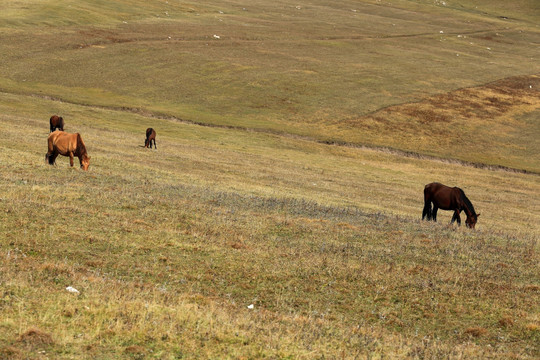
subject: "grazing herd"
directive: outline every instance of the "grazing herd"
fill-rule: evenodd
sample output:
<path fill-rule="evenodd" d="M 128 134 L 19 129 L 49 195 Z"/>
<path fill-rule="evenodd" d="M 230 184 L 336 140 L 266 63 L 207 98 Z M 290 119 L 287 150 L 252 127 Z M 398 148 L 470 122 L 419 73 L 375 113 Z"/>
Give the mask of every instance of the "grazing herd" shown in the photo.
<path fill-rule="evenodd" d="M 463 191 L 463 190 L 457 187 L 451 187 L 438 183 L 430 183 L 425 186 L 424 191 L 424 206 L 422 214 L 422 219 L 436 221 L 438 209 L 454 211 L 451 223 L 457 222 L 461 226 L 460 212 L 464 211 L 467 217 L 465 222 L 467 227 L 474 229 L 480 214 L 477 214 L 472 204 Z M 51 165 L 55 164 L 56 157 L 59 155 L 68 156 L 70 159 L 70 166 L 73 167 L 75 155 L 79 158 L 81 168 L 86 171 L 89 167 L 90 160 L 84 142 L 79 133 L 70 134 L 64 131 L 64 122 L 63 118 L 56 115 L 50 116 L 50 133 L 48 137 L 48 151 L 45 157 L 46 162 Z M 155 138 L 157 134 L 153 128 L 147 128 L 144 148 L 152 148 L 152 142 L 155 149 L 157 149 Z"/>
<path fill-rule="evenodd" d="M 90 157 L 87 152 L 83 139 L 79 133 L 70 133 L 64 132 L 64 122 L 63 118 L 57 115 L 50 116 L 50 133 L 48 137 L 48 150 L 45 156 L 45 162 L 53 166 L 58 155 L 68 156 L 70 159 L 70 166 L 73 167 L 74 163 L 74 156 L 79 158 L 81 170 L 88 170 L 90 162 Z M 153 141 L 154 148 L 157 149 L 156 142 L 155 143 L 156 134 L 155 130 L 149 127 L 146 132 L 145 148 L 152 147 L 152 143 Z"/>

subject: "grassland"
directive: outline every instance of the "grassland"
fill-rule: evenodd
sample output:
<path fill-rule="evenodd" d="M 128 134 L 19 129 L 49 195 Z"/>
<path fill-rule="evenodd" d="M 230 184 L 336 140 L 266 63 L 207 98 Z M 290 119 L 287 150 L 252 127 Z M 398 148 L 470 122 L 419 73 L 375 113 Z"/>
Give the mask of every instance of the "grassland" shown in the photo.
<path fill-rule="evenodd" d="M 516 1 L 511 8 L 501 1 L 385 1 L 344 1 L 337 5 L 315 0 L 298 3 L 253 1 L 248 4 L 233 1 L 169 2 L 0 1 L 0 239 L 0 359 L 184 359 L 207 358 L 256 359 L 508 358 L 531 359 L 540 357 L 540 238 L 539 123 L 538 13 L 534 1 Z M 451 214 L 443 211 L 437 224 L 420 221 L 423 185 L 433 180 L 461 186 L 481 214 L 475 231 L 448 225 Z M 44 164 L 49 115 L 64 115 L 67 131 L 81 133 L 91 156 L 90 172 L 69 168 L 68 158 L 58 158 L 55 168 Z M 149 125 L 157 130 L 157 150 L 143 149 L 144 131 Z M 78 289 L 79 295 L 65 291 L 68 285 Z"/>
<path fill-rule="evenodd" d="M 43 94 L 74 103 L 133 108 L 201 123 L 238 126 L 377 147 L 395 134 L 393 129 L 371 125 L 364 116 L 390 106 L 424 101 L 428 97 L 477 86 L 514 76 L 540 74 L 538 58 L 538 9 L 534 1 L 512 2 L 512 10 L 500 0 L 488 5 L 484 2 L 460 2 L 444 5 L 430 1 L 342 1 L 339 5 L 314 0 L 304 3 L 253 1 L 248 5 L 232 1 L 188 2 L 171 1 L 94 3 L 69 1 L 39 1 L 5 2 L 0 21 L 0 52 L 4 55 L 0 73 L 0 90 L 25 94 Z M 439 122 L 428 122 L 412 113 L 399 120 L 415 128 L 422 127 L 425 137 L 410 136 L 387 145 L 403 150 L 473 161 L 470 151 L 486 155 L 477 162 L 498 163 L 502 159 L 497 150 L 486 149 L 486 141 L 505 148 L 506 166 L 520 168 L 520 161 L 507 156 L 520 141 L 510 136 L 496 142 L 483 129 L 485 114 L 472 118 L 447 110 L 448 127 L 468 144 L 440 142 Z M 538 127 L 524 121 L 523 132 L 539 134 Z M 537 79 L 529 96 L 538 108 Z M 526 169 L 538 172 L 540 165 L 536 163 Z M 529 109 L 518 106 L 513 111 L 528 113 Z"/>

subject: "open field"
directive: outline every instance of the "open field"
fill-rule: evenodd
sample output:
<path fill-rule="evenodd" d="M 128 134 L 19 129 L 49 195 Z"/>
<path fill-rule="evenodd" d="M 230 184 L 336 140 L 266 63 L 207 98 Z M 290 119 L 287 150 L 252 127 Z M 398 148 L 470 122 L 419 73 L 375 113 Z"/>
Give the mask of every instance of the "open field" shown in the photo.
<path fill-rule="evenodd" d="M 479 169 L 439 161 L 405 158 L 382 152 L 334 146 L 276 136 L 150 119 L 128 113 L 63 104 L 70 117 L 69 130 L 83 132 L 93 162 L 89 173 L 68 169 L 68 158 L 59 158 L 57 168 L 43 163 L 47 122 L 34 116 L 55 105 L 48 100 L 4 95 L 3 113 L 15 113 L 21 102 L 28 105 L 24 117 L 1 116 L 2 207 L 2 319 L 0 343 L 4 353 L 18 357 L 89 358 L 140 357 L 172 358 L 177 357 L 294 357 L 463 357 L 490 356 L 530 358 L 538 355 L 538 288 L 539 184 L 537 175 Z M 420 222 L 423 184 L 433 180 L 461 184 L 481 214 L 477 232 L 446 225 L 451 214 L 442 212 L 439 225 Z M 141 129 L 150 124 L 162 130 L 157 151 L 144 150 Z M 35 328 L 49 336 L 47 342 L 27 331 Z M 65 291 L 67 285 L 81 290 L 79 297 Z"/>
<path fill-rule="evenodd" d="M 518 168 L 524 164 L 508 154 L 523 144 L 512 133 L 498 132 L 499 139 L 493 139 L 484 128 L 494 116 L 496 123 L 505 122 L 509 116 L 526 115 L 539 104 L 538 79 L 534 78 L 514 96 L 528 96 L 525 104 L 499 93 L 483 95 L 503 101 L 508 107 L 481 114 L 481 108 L 471 114 L 446 109 L 444 129 L 451 128 L 461 140 L 453 144 L 440 129 L 441 121 L 427 121 L 420 113 L 408 112 L 399 114 L 401 129 L 364 117 L 392 105 L 421 102 L 430 97 L 515 76 L 540 75 L 538 8 L 536 1 L 513 1 L 511 8 L 503 1 L 457 1 L 444 5 L 437 1 L 340 1 L 339 5 L 318 0 L 295 4 L 284 1 L 251 1 L 249 6 L 235 1 L 182 2 L 176 1 L 125 1 L 86 3 L 65 1 L 5 1 L 0 3 L 5 10 L 0 15 L 0 91 L 23 94 L 42 94 L 75 103 L 132 108 L 200 123 L 237 126 L 312 137 L 318 139 L 379 146 L 398 134 L 388 145 L 397 149 L 473 161 L 470 152 L 484 154 L 478 161 Z M 540 136 L 537 122 L 518 121 L 519 131 Z M 412 129 L 422 128 L 421 135 L 398 136 L 409 123 Z M 540 163 L 526 164 L 526 170 L 540 171 Z M 493 149 L 485 144 L 492 141 Z"/>
<path fill-rule="evenodd" d="M 337 5 L 320 0 L 298 3 L 254 1 L 246 4 L 232 0 L 196 2 L 160 1 L 0 1 L 0 263 L 0 359 L 260 359 L 500 358 L 531 359 L 540 358 L 540 142 L 540 87 L 538 7 L 534 1 L 515 1 L 511 7 L 504 1 L 344 1 Z M 439 212 L 439 224 L 421 222 L 424 184 L 434 181 L 461 186 L 481 215 L 475 231 L 449 225 L 451 212 Z M 60 156 L 55 167 L 44 164 L 49 116 L 56 113 L 66 118 L 66 132 L 81 132 L 91 157 L 90 172 L 69 168 L 69 159 Z M 143 149 L 145 128 L 157 129 L 157 150 Z M 78 289 L 79 295 L 66 291 L 68 285 Z"/>

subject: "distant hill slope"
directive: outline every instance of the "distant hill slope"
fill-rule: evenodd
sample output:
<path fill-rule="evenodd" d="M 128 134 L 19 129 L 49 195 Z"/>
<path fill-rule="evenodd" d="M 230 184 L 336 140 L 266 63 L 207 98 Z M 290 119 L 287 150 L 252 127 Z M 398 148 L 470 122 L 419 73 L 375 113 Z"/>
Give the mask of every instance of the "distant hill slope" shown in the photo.
<path fill-rule="evenodd" d="M 88 1 L 63 1 L 6 2 L 0 15 L 0 92 L 46 95 L 74 103 L 123 108 L 136 108 L 146 112 L 184 119 L 199 123 L 237 126 L 312 137 L 321 140 L 381 146 L 444 157 L 538 171 L 539 167 L 530 155 L 538 152 L 537 134 L 538 92 L 527 93 L 530 104 L 492 113 L 491 102 L 477 102 L 474 116 L 462 112 L 471 101 L 459 89 L 479 87 L 502 79 L 539 74 L 538 47 L 540 40 L 538 2 L 525 0 L 511 2 L 501 1 L 342 1 L 338 3 L 316 0 L 295 4 L 285 1 L 254 0 L 245 5 L 230 0 L 201 2 Z M 442 102 L 445 97 L 455 97 L 444 106 L 444 116 L 450 119 L 453 111 L 460 114 L 457 118 L 431 125 L 422 109 L 413 110 L 410 106 L 427 106 L 440 117 L 442 113 L 432 101 Z M 482 113 L 496 116 L 492 123 Z M 530 140 L 522 141 L 521 134 L 528 134 Z"/>
<path fill-rule="evenodd" d="M 378 145 L 445 157 L 451 157 L 475 163 L 507 166 L 534 172 L 540 172 L 540 159 L 537 155 L 540 150 L 540 75 L 509 77 L 478 87 L 460 89 L 448 93 L 433 96 L 419 102 L 391 106 L 360 118 L 346 121 L 339 125 L 354 130 L 361 134 L 363 141 Z"/>

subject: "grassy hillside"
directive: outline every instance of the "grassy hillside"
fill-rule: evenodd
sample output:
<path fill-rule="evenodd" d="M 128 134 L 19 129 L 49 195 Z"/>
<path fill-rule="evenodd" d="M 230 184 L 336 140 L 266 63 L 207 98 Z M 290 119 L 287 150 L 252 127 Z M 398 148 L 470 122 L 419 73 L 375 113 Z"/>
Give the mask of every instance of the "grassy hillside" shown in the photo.
<path fill-rule="evenodd" d="M 232 1 L 190 2 L 104 2 L 46 1 L 4 2 L 0 22 L 0 90 L 5 92 L 54 96 L 70 102 L 118 107 L 129 107 L 203 123 L 241 126 L 366 145 L 378 145 L 382 142 L 395 148 L 416 152 L 429 152 L 438 156 L 499 164 L 519 168 L 523 165 L 514 159 L 500 160 L 493 151 L 485 158 L 474 159 L 474 154 L 486 151 L 484 143 L 493 139 L 491 131 L 477 133 L 476 128 L 485 128 L 485 120 L 460 116 L 455 121 L 468 122 L 473 126 L 458 126 L 454 129 L 468 144 L 479 144 L 461 151 L 461 144 L 445 145 L 446 133 L 438 134 L 439 122 L 428 121 L 412 112 L 403 119 L 414 128 L 420 126 L 435 137 L 427 141 L 388 141 L 395 131 L 370 127 L 368 122 L 352 129 L 343 124 L 388 106 L 421 101 L 428 97 L 463 88 L 474 87 L 512 76 L 540 74 L 537 49 L 540 37 L 537 5 L 530 1 L 512 2 L 511 10 L 505 1 L 443 3 L 428 1 L 344 1 L 338 5 L 318 0 L 297 4 L 281 1 L 270 3 L 261 0 L 243 4 Z M 512 136 L 503 136 L 497 144 L 507 148 L 526 146 Z M 538 109 L 539 95 L 536 85 L 529 95 L 532 107 Z M 524 132 L 540 135 L 536 126 L 525 122 Z M 535 162 L 525 168 L 538 172 L 540 165 Z"/>
<path fill-rule="evenodd" d="M 501 1 L 344 1 L 337 5 L 315 0 L 298 3 L 254 1 L 156 2 L 128 1 L 0 1 L 0 337 L 0 359 L 260 359 L 500 358 L 531 359 L 540 357 L 540 238 L 539 88 L 537 4 L 526 0 L 509 5 Z M 424 184 L 434 181 L 461 186 L 481 215 L 476 231 L 449 225 L 451 212 L 440 211 L 438 224 L 421 222 Z M 55 167 L 44 164 L 49 116 L 56 113 L 64 116 L 67 132 L 81 132 L 91 158 L 90 172 L 69 168 L 69 159 L 60 156 Z M 157 130 L 157 150 L 143 149 L 145 128 Z M 70 285 L 80 293 L 67 292 Z"/>
<path fill-rule="evenodd" d="M 59 158 L 56 168 L 43 164 L 47 123 L 38 115 L 60 104 L 49 100 L 5 95 L 2 107 L 2 115 L 1 155 L 2 277 L 0 352 L 12 358 L 191 358 L 406 357 L 502 357 L 532 358 L 539 355 L 538 281 L 539 183 L 536 175 L 487 170 L 432 160 L 405 158 L 383 152 L 327 145 L 271 135 L 158 120 L 123 112 L 61 104 L 70 120 L 69 130 L 82 132 L 92 159 L 90 173 L 68 168 L 68 158 Z M 435 180 L 461 185 L 481 214 L 477 232 L 449 226 L 450 213 L 441 212 L 439 225 L 420 222 L 423 184 Z M 158 151 L 142 149 L 144 128 L 150 124 L 158 129 Z M 67 293 L 66 286 L 76 287 L 81 295 Z"/>

